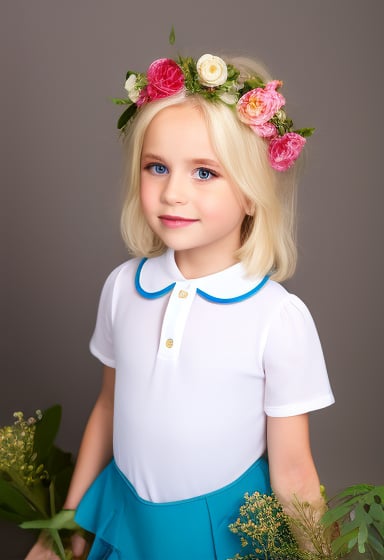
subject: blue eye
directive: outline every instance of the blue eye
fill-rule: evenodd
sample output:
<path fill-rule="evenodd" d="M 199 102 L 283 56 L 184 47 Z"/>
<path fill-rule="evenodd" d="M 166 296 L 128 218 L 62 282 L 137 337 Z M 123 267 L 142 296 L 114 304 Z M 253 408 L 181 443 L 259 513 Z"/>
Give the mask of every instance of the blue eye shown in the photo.
<path fill-rule="evenodd" d="M 165 165 L 158 163 L 153 163 L 155 164 L 150 164 L 145 167 L 154 174 L 157 175 L 164 175 L 168 173 L 168 169 Z"/>
<path fill-rule="evenodd" d="M 204 181 L 205 181 L 217 176 L 214 172 L 207 168 L 201 167 L 197 169 L 194 172 L 193 176 L 198 179 Z"/>

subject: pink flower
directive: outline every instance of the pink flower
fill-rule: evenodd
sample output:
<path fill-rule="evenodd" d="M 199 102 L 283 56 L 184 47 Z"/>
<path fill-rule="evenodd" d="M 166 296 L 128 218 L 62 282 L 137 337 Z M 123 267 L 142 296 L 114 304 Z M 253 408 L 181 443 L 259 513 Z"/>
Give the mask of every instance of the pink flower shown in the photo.
<path fill-rule="evenodd" d="M 274 124 L 270 122 L 268 122 L 261 125 L 250 125 L 250 127 L 255 133 L 261 137 L 266 138 L 271 138 L 276 137 L 278 133 L 276 128 Z"/>
<path fill-rule="evenodd" d="M 147 77 L 148 83 L 141 93 L 139 100 L 140 104 L 157 99 L 164 98 L 179 92 L 184 88 L 184 75 L 179 65 L 171 59 L 162 58 L 154 61 L 149 67 L 147 73 Z"/>
<path fill-rule="evenodd" d="M 146 86 L 142 88 L 139 94 L 139 96 L 136 102 L 136 105 L 139 107 L 146 103 L 146 102 L 150 100 L 148 95 L 147 86 Z"/>
<path fill-rule="evenodd" d="M 288 132 L 282 136 L 278 136 L 270 140 L 268 154 L 270 163 L 273 168 L 278 171 L 286 171 L 291 167 L 299 156 L 306 142 L 306 139 L 300 135 L 294 132 Z"/>
<path fill-rule="evenodd" d="M 270 82 L 263 88 L 257 88 L 250 91 L 243 95 L 239 100 L 237 104 L 237 110 L 240 120 L 246 124 L 255 126 L 256 125 L 262 125 L 271 119 L 275 114 L 285 103 L 285 99 L 280 93 L 276 91 L 276 88 L 281 86 L 282 82 L 275 80 Z"/>

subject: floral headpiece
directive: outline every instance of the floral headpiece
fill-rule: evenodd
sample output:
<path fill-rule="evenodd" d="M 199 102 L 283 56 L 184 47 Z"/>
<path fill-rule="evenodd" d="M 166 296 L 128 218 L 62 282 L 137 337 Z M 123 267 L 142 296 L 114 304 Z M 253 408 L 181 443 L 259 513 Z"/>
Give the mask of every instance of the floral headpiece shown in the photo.
<path fill-rule="evenodd" d="M 209 54 L 205 54 L 196 61 L 190 57 L 178 57 L 177 61 L 166 58 L 158 59 L 151 63 L 146 74 L 128 71 L 126 76 L 125 89 L 128 95 L 123 99 L 113 99 L 114 104 L 129 105 L 118 120 L 118 129 L 124 131 L 129 121 L 140 107 L 152 101 L 168 97 L 183 91 L 187 94 L 198 94 L 214 102 L 219 101 L 236 108 L 238 118 L 247 125 L 259 136 L 264 138 L 268 143 L 268 156 L 270 164 L 275 170 L 285 171 L 291 167 L 299 156 L 307 138 L 313 133 L 314 128 L 293 129 L 293 121 L 288 118 L 284 109 L 285 99 L 277 90 L 282 86 L 282 81 L 274 80 L 265 83 L 258 75 L 241 79 L 239 70 L 219 57 Z"/>

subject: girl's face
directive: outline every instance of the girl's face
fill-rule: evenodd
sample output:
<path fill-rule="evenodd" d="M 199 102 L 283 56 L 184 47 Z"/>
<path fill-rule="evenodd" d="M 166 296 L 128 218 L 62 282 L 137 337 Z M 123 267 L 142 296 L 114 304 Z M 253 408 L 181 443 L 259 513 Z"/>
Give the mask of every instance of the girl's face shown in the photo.
<path fill-rule="evenodd" d="M 198 277 L 222 270 L 235 263 L 234 253 L 240 246 L 240 232 L 242 223 L 246 213 L 246 200 L 236 186 L 232 184 L 217 157 L 211 144 L 206 124 L 199 110 L 189 105 L 180 105 L 164 109 L 157 114 L 148 126 L 144 139 L 141 161 L 141 179 L 140 190 L 142 210 L 150 227 L 168 247 L 174 249 L 176 261 L 181 272 L 187 277 Z"/>

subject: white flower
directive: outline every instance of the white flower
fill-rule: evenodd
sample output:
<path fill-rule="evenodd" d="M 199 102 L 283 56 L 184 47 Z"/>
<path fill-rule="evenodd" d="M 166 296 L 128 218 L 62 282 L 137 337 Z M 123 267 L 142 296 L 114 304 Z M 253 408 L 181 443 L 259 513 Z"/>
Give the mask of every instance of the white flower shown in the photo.
<path fill-rule="evenodd" d="M 236 105 L 237 102 L 239 98 L 239 94 L 237 93 L 236 88 L 232 87 L 230 90 L 220 94 L 219 97 L 223 103 L 225 103 L 228 105 Z"/>
<path fill-rule="evenodd" d="M 287 120 L 287 116 L 284 110 L 282 109 L 281 109 L 276 112 L 275 116 L 279 121 L 284 122 Z"/>
<path fill-rule="evenodd" d="M 128 93 L 128 96 L 130 100 L 134 103 L 138 100 L 140 94 L 139 90 L 135 87 L 136 85 L 137 78 L 135 74 L 131 74 L 126 81 L 124 87 Z"/>
<path fill-rule="evenodd" d="M 227 79 L 227 66 L 225 62 L 219 57 L 210 54 L 206 54 L 201 56 L 197 62 L 196 66 L 199 78 L 201 84 L 208 87 L 214 87 L 219 86 L 225 83 Z"/>

